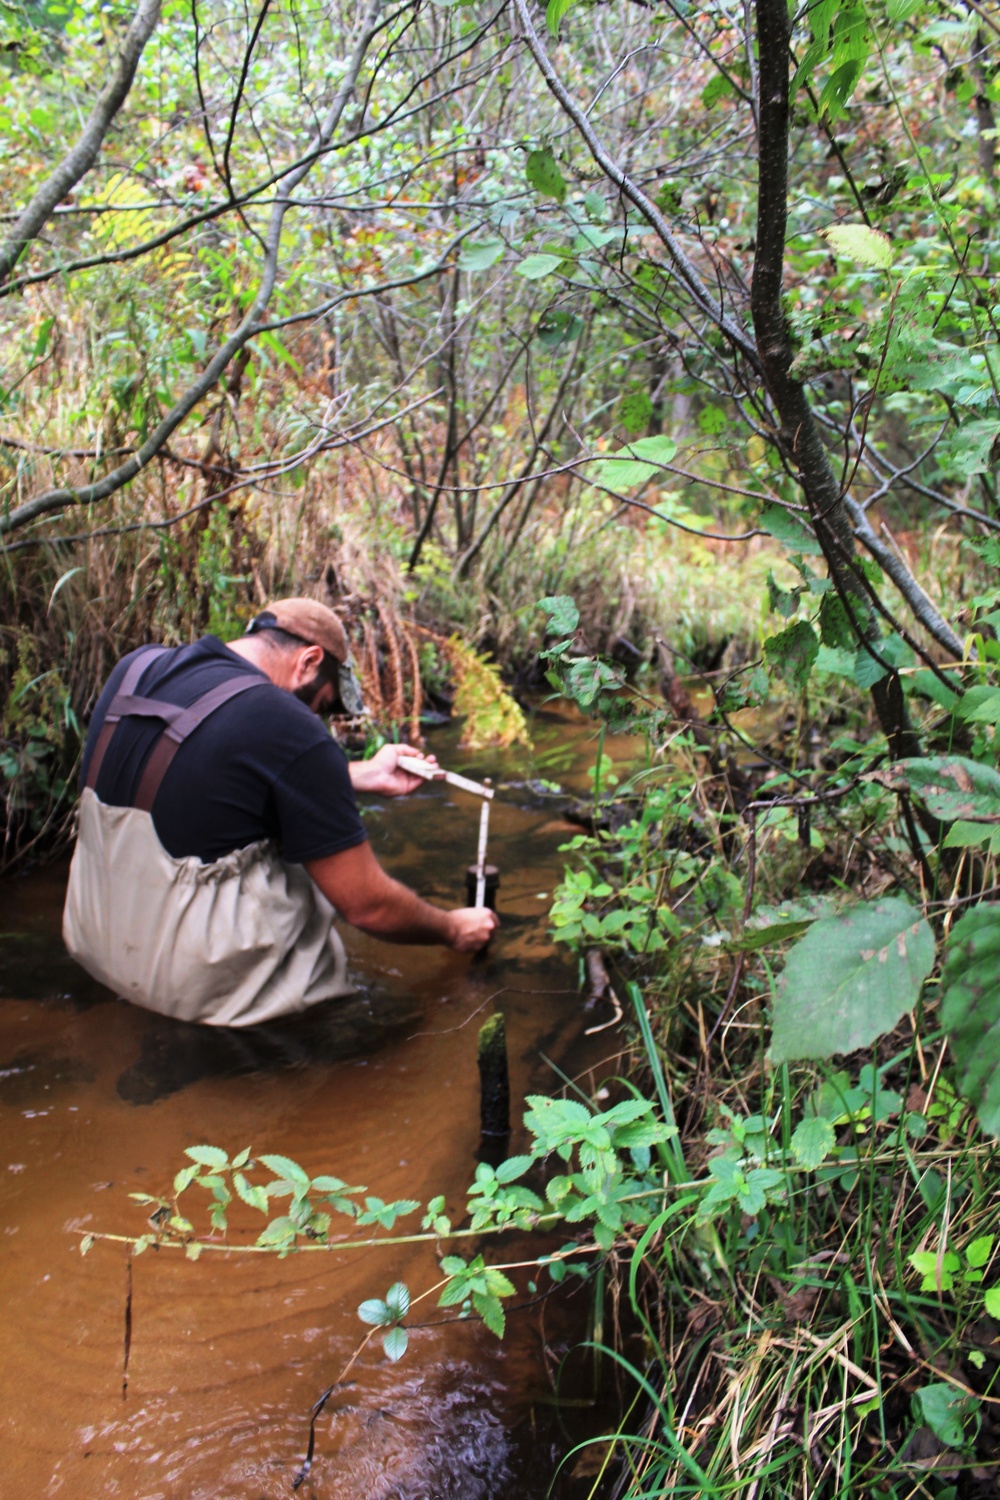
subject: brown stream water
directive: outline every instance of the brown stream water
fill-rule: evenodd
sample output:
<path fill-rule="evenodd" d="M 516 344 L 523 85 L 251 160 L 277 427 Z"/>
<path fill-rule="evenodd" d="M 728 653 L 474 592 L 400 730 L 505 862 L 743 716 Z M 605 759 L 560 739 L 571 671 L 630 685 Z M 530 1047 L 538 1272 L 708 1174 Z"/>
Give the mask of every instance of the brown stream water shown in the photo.
<path fill-rule="evenodd" d="M 288 1154 L 312 1173 L 331 1172 L 387 1200 L 443 1194 L 459 1220 L 478 1147 L 477 1027 L 497 1007 L 505 1013 L 511 1066 L 513 1152 L 522 1148 L 521 1101 L 526 1093 L 559 1090 L 554 1064 L 591 1088 L 616 1069 L 617 1032 L 581 1035 L 608 1014 L 582 1011 L 575 963 L 551 947 L 545 920 L 568 832 L 555 800 L 525 781 L 530 765 L 458 753 L 451 727 L 432 741 L 442 763 L 501 783 L 491 816 L 489 856 L 501 869 L 501 933 L 485 960 L 473 962 L 431 949 L 391 947 L 345 932 L 360 992 L 267 1034 L 225 1033 L 173 1023 L 118 1001 L 83 974 L 64 953 L 59 935 L 65 865 L 11 878 L 0 889 L 0 1266 L 5 1349 L 0 1378 L 0 1499 L 263 1500 L 288 1495 L 306 1448 L 309 1406 L 339 1376 L 365 1331 L 356 1306 L 403 1279 L 415 1296 L 440 1277 L 432 1246 L 404 1245 L 276 1257 L 206 1253 L 194 1264 L 175 1251 L 150 1251 L 132 1262 L 131 1338 L 127 1388 L 123 1393 L 127 1252 L 103 1241 L 81 1258 L 78 1230 L 140 1235 L 147 1226 L 129 1191 L 168 1192 L 186 1146 L 202 1143 Z M 503 1499 L 545 1495 L 567 1440 L 554 1406 L 556 1386 L 577 1399 L 570 1412 L 578 1432 L 591 1369 L 582 1354 L 567 1386 L 560 1385 L 559 1360 L 587 1331 L 591 1293 L 573 1276 L 569 1292 L 537 1302 L 522 1271 L 503 1343 L 429 1299 L 413 1312 L 410 1349 L 394 1366 L 374 1339 L 319 1418 L 315 1464 L 299 1494 L 316 1500 Z M 458 904 L 476 843 L 479 801 L 437 785 L 367 814 L 373 846 L 389 870 L 443 904 Z M 581 792 L 596 750 L 588 726 L 543 715 L 535 723 L 536 748 L 550 754 L 542 772 Z M 526 1247 L 509 1238 L 483 1246 L 491 1261 L 523 1257 Z M 636 747 L 620 740 L 605 751 L 622 760 Z M 418 1229 L 416 1215 L 399 1222 L 396 1234 Z M 553 1493 L 579 1493 L 568 1478 Z"/>

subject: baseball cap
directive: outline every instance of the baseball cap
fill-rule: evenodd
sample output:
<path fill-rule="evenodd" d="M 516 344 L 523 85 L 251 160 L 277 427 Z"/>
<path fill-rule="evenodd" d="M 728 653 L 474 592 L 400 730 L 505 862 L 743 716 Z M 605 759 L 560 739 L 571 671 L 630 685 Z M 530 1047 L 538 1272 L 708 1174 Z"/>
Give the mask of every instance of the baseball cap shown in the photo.
<path fill-rule="evenodd" d="M 270 628 L 277 628 L 309 645 L 318 645 L 335 665 L 335 673 L 342 709 L 351 716 L 365 712 L 362 691 L 353 667 L 346 635 L 342 623 L 332 610 L 318 601 L 304 597 L 294 597 L 269 602 L 263 611 L 252 620 L 247 628 L 247 634 Z"/>

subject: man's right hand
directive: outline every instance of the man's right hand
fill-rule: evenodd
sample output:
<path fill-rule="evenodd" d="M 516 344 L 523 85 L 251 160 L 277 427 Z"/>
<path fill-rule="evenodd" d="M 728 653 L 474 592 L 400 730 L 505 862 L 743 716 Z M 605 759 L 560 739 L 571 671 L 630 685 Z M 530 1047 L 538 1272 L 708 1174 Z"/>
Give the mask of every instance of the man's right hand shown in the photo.
<path fill-rule="evenodd" d="M 487 908 L 468 908 L 452 909 L 448 914 L 451 931 L 447 944 L 454 952 L 465 953 L 476 952 L 486 946 L 499 924 L 499 919 L 495 912 Z"/>

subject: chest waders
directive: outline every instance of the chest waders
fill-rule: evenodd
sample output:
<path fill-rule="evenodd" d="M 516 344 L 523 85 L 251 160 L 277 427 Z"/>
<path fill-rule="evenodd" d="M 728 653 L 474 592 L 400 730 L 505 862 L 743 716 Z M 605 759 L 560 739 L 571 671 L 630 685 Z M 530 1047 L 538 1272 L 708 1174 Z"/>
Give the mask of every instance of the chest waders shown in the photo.
<path fill-rule="evenodd" d="M 63 922 L 63 937 L 72 956 L 99 981 L 133 1003 L 180 1020 L 222 1026 L 249 1026 L 297 1013 L 321 1001 L 351 993 L 343 944 L 333 925 L 334 911 L 302 866 L 284 863 L 270 840 L 254 843 L 207 864 L 194 857 L 174 858 L 161 846 L 151 814 L 162 779 L 181 743 L 232 697 L 266 684 L 262 677 L 243 675 L 220 684 L 185 708 L 136 694 L 145 669 L 169 648 L 149 646 L 133 660 L 110 706 L 94 748 L 79 811 L 78 837 L 71 866 Z M 107 806 L 98 799 L 95 788 L 103 758 L 122 717 L 153 717 L 166 725 L 149 754 L 132 807 Z"/>

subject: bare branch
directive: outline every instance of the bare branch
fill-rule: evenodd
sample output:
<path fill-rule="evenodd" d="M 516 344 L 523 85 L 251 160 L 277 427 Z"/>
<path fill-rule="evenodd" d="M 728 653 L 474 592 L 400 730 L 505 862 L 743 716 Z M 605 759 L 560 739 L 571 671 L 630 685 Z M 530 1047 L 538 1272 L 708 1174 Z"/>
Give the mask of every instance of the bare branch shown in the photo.
<path fill-rule="evenodd" d="M 161 0 L 141 0 L 127 33 L 115 71 L 102 92 L 75 146 L 38 190 L 20 215 L 9 237 L 0 249 L 0 285 L 8 279 L 12 270 L 30 243 L 38 234 L 54 208 L 94 164 L 110 125 L 130 90 L 141 54 L 159 19 Z"/>
<path fill-rule="evenodd" d="M 0 518 L 0 534 L 9 533 L 43 514 L 73 505 L 102 501 L 126 485 L 155 457 L 184 419 L 212 389 L 235 355 L 265 326 L 264 317 L 277 281 L 282 227 L 293 191 L 307 174 L 314 161 L 327 148 L 353 92 L 370 43 L 378 31 L 377 18 L 383 0 L 371 0 L 349 66 L 329 110 L 314 134 L 307 157 L 295 170 L 285 176 L 274 204 L 264 242 L 265 253 L 258 290 L 254 302 L 238 328 L 217 350 L 197 381 L 192 384 L 142 446 L 125 462 L 98 481 L 79 490 L 60 488 L 38 494 Z"/>

